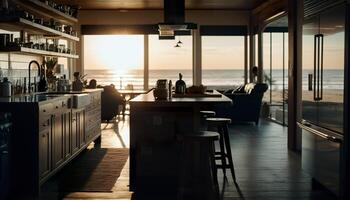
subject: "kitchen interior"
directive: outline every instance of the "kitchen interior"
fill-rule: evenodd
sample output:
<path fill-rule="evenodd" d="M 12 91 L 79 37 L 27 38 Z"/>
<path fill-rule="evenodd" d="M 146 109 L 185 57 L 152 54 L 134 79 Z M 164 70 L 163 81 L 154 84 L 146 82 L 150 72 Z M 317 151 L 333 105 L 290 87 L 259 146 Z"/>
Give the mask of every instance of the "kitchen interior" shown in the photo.
<path fill-rule="evenodd" d="M 349 199 L 349 124 L 349 58 L 349 2 L 342 0 L 331 1 L 299 0 L 199 1 L 185 0 L 89 1 L 72 0 L 0 0 L 0 199 L 236 199 Z M 142 79 L 140 88 L 128 83 L 122 85 L 122 78 L 116 78 L 107 84 L 100 84 L 88 74 L 86 58 L 88 37 L 100 35 L 140 35 L 143 40 Z M 224 89 L 205 84 L 205 37 L 218 37 L 233 36 L 241 37 L 243 50 L 241 83 L 225 85 Z M 174 45 L 168 48 L 181 48 L 181 39 L 191 35 L 191 80 L 179 70 L 172 79 L 159 76 L 155 82 L 151 77 L 150 50 L 151 35 L 156 35 L 159 41 L 174 41 Z M 281 105 L 272 101 L 275 96 L 277 71 L 282 73 Z M 283 59 L 283 69 L 274 70 L 275 60 L 280 54 Z M 284 50 L 278 53 L 273 49 L 282 44 Z M 276 34 L 284 36 L 282 42 L 277 43 Z"/>

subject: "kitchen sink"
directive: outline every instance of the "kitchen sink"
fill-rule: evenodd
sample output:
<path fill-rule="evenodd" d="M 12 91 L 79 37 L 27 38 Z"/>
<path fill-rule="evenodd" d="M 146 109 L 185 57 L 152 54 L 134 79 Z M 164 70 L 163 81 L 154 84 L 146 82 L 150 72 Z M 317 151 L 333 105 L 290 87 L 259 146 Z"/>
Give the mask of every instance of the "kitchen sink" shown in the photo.
<path fill-rule="evenodd" d="M 68 103 L 69 107 L 77 109 L 82 108 L 90 104 L 90 97 L 88 93 L 76 92 L 49 92 L 45 93 L 35 94 L 36 98 L 41 99 L 51 99 L 65 95 L 68 95 L 72 98 L 68 98 L 70 102 Z"/>
<path fill-rule="evenodd" d="M 75 108 L 77 109 L 82 108 L 90 104 L 91 98 L 90 100 L 90 95 L 86 93 L 81 94 L 81 93 L 79 94 L 72 94 L 71 97 L 72 95 L 71 102 L 72 100 L 71 104 L 70 102 L 71 108 Z"/>
<path fill-rule="evenodd" d="M 63 91 L 59 92 L 61 91 L 58 91 L 54 92 L 45 92 L 40 94 L 52 95 L 56 95 L 69 94 L 83 94 L 87 92 L 79 91 Z"/>

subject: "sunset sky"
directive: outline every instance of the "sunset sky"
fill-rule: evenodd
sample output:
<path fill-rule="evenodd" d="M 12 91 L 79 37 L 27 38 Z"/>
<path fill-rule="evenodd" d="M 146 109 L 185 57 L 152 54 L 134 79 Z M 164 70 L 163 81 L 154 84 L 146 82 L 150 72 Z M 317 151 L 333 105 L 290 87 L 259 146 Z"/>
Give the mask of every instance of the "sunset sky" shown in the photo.
<path fill-rule="evenodd" d="M 110 69 L 124 72 L 130 69 L 143 69 L 143 43 L 144 35 L 104 35 L 102 36 L 84 36 L 84 61 L 85 69 Z M 235 36 L 202 36 L 202 69 L 243 69 L 244 63 L 244 41 L 243 37 Z M 149 35 L 149 69 L 192 69 L 192 36 L 177 36 L 175 40 L 159 40 L 157 35 Z M 337 49 L 336 46 L 343 42 L 343 33 L 338 33 L 326 38 L 324 48 L 328 55 L 324 60 L 324 65 L 330 68 L 338 68 L 343 66 L 343 61 L 340 57 L 339 53 L 343 51 L 342 49 Z M 282 35 L 273 34 L 273 65 L 274 69 L 282 68 Z M 304 36 L 305 44 L 303 50 L 306 56 L 302 64 L 308 68 L 313 68 L 313 59 L 306 58 L 313 58 L 313 36 Z M 269 48 L 270 37 L 269 34 L 264 34 L 264 64 L 265 68 L 270 67 L 269 59 L 270 55 Z M 182 47 L 178 48 L 173 47 L 180 39 L 183 43 Z M 288 38 L 286 33 L 285 41 L 286 47 L 288 44 Z M 285 61 L 287 66 L 287 50 Z"/>

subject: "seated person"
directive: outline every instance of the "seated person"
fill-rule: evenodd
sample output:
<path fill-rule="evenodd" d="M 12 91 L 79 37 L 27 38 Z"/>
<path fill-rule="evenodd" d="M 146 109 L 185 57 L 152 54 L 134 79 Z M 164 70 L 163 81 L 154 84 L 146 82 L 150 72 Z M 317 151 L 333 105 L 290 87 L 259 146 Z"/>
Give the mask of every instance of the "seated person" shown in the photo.
<path fill-rule="evenodd" d="M 95 79 L 91 79 L 89 82 L 89 85 L 85 88 L 90 89 L 96 89 L 97 85 L 97 81 Z"/>

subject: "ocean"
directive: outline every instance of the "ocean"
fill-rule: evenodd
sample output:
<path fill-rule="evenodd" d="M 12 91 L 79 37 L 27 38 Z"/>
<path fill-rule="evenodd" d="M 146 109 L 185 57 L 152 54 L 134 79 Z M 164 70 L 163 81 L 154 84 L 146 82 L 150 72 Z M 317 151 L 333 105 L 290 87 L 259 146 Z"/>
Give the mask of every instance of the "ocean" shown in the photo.
<path fill-rule="evenodd" d="M 143 70 L 131 70 L 124 74 L 119 74 L 118 72 L 111 70 L 85 70 L 87 80 L 96 79 L 99 85 L 105 85 L 114 84 L 119 89 L 125 88 L 126 85 L 131 84 L 133 85 L 134 89 L 143 89 Z M 203 70 L 202 75 L 202 79 L 203 85 L 210 87 L 208 88 L 224 89 L 240 85 L 244 83 L 244 70 Z M 149 70 L 149 86 L 154 87 L 158 79 L 163 79 L 172 80 L 173 84 L 179 79 L 178 74 L 182 72 L 183 78 L 188 87 L 192 85 L 192 70 L 174 69 L 169 70 Z M 343 89 L 344 81 L 343 70 L 324 70 L 324 89 Z M 283 87 L 283 69 L 278 69 L 276 70 L 272 70 L 272 90 L 281 90 Z M 308 74 L 314 72 L 311 70 L 305 70 L 303 73 L 303 89 L 307 89 L 308 79 Z M 286 87 L 288 84 L 288 73 L 286 69 L 284 72 L 284 83 Z M 265 71 L 266 76 L 269 78 L 270 71 Z"/>

